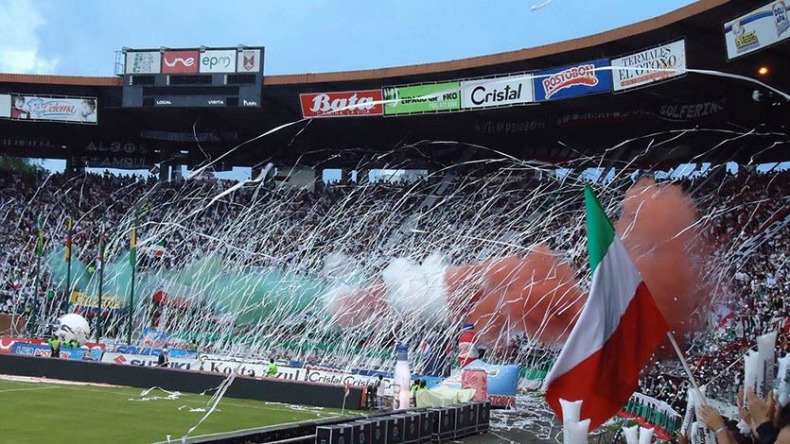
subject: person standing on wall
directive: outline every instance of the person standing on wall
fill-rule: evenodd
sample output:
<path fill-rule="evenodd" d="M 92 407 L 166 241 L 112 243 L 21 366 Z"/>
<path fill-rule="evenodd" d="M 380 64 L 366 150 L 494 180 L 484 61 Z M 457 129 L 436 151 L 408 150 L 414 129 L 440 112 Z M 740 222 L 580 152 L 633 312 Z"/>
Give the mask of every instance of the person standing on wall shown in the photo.
<path fill-rule="evenodd" d="M 277 376 L 278 372 L 278 368 L 273 358 L 271 358 L 269 363 L 267 367 L 267 372 L 266 376 L 269 377 L 274 378 Z"/>
<path fill-rule="evenodd" d="M 169 352 L 167 348 L 164 348 L 159 355 L 158 360 L 158 367 L 163 367 L 165 368 L 169 366 Z"/>
<path fill-rule="evenodd" d="M 51 353 L 50 357 L 57 358 L 61 357 L 60 356 L 61 341 L 60 340 L 57 336 L 52 336 L 47 342 L 50 347 L 51 351 Z"/>

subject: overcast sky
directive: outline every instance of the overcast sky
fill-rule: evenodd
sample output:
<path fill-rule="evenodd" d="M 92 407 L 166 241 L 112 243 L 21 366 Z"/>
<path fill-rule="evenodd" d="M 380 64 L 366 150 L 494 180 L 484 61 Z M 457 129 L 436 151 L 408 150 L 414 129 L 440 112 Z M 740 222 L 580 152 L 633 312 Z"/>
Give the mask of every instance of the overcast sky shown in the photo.
<path fill-rule="evenodd" d="M 70 75 L 110 76 L 114 74 L 115 52 L 123 47 L 136 48 L 223 46 L 266 46 L 265 73 L 281 74 L 377 68 L 448 60 L 521 49 L 597 33 L 660 15 L 693 2 L 689 0 L 508 0 L 272 0 L 260 1 L 142 0 L 128 1 L 106 0 L 0 0 L 0 72 L 47 73 Z"/>

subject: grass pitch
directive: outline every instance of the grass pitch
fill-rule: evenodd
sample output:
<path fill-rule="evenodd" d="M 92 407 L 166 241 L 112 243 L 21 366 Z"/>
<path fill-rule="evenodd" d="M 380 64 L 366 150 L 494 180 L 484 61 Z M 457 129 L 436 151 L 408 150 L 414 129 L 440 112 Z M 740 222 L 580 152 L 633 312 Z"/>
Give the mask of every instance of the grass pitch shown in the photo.
<path fill-rule="evenodd" d="M 176 442 L 205 415 L 205 411 L 190 412 L 190 409 L 207 409 L 211 395 L 180 394 L 179 399 L 159 399 L 141 400 L 141 388 L 53 384 L 41 382 L 16 382 L 0 380 L 0 443 L 147 443 L 165 441 L 168 435 Z M 224 398 L 213 413 L 189 436 L 195 436 L 319 419 L 338 417 L 342 413 L 338 410 L 247 400 Z M 146 396 L 165 398 L 167 393 L 155 390 Z"/>

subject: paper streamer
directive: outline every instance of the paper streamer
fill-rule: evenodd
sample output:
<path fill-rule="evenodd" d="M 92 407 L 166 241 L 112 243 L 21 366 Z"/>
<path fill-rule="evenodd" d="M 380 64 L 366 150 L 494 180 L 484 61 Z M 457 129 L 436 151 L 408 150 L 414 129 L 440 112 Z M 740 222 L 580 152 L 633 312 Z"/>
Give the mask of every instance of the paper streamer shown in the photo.
<path fill-rule="evenodd" d="M 652 440 L 654 430 L 655 429 L 651 428 L 640 427 L 639 432 L 640 430 L 639 437 L 639 444 L 650 444 Z"/>
<path fill-rule="evenodd" d="M 779 360 L 779 367 L 778 376 L 776 382 L 778 394 L 778 400 L 781 406 L 783 407 L 787 406 L 790 401 L 790 355 L 787 355 Z"/>
<path fill-rule="evenodd" d="M 687 389 L 687 401 L 685 413 L 680 430 L 682 434 L 690 435 L 690 428 L 692 424 L 693 420 L 694 405 L 693 400 L 693 390 L 690 385 Z"/>
<path fill-rule="evenodd" d="M 692 431 L 691 436 L 691 440 L 692 444 L 717 444 L 716 438 L 712 431 L 711 431 L 701 422 L 697 422 L 695 421 L 692 425 L 691 429 Z"/>
<path fill-rule="evenodd" d="M 626 444 L 638 444 L 639 442 L 638 434 L 639 430 L 639 426 L 635 425 L 630 427 L 623 427 L 623 432 L 626 439 Z"/>
<path fill-rule="evenodd" d="M 757 337 L 758 355 L 758 366 L 756 381 L 756 388 L 755 393 L 764 400 L 774 387 L 775 367 L 775 345 L 777 336 L 777 332 L 773 332 Z"/>

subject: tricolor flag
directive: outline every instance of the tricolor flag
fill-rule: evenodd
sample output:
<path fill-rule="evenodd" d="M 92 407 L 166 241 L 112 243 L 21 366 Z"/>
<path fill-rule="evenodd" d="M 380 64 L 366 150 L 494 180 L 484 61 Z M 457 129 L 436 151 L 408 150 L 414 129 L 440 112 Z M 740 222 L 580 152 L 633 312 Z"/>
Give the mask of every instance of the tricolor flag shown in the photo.
<path fill-rule="evenodd" d="M 587 186 L 585 190 L 585 200 L 588 240 L 592 281 L 589 297 L 567 341 L 544 383 L 546 400 L 558 416 L 562 416 L 560 398 L 571 401 L 583 400 L 580 419 L 591 419 L 590 430 L 594 430 L 618 412 L 626 403 L 636 388 L 640 372 L 658 344 L 666 337 L 669 327 L 624 247 L 591 188 Z"/>
<path fill-rule="evenodd" d="M 65 246 L 65 259 L 68 263 L 71 259 L 71 252 L 72 244 L 73 228 L 72 221 L 71 217 L 67 217 L 67 230 Z"/>

